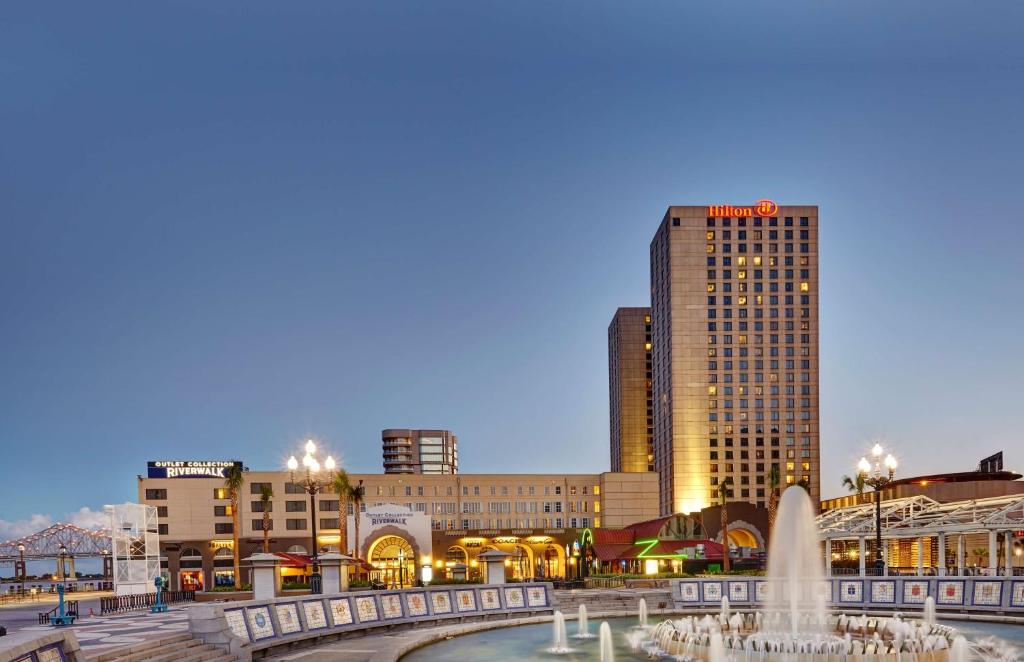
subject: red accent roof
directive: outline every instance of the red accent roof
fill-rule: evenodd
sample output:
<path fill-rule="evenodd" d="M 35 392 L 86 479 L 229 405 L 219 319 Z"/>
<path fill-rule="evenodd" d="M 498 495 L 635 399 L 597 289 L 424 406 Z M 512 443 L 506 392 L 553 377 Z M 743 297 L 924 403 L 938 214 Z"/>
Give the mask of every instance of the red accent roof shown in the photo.
<path fill-rule="evenodd" d="M 620 529 L 606 529 L 600 528 L 593 531 L 595 546 L 601 543 L 632 544 L 635 538 L 631 527 Z"/>
<path fill-rule="evenodd" d="M 285 567 L 303 568 L 309 565 L 312 561 L 311 557 L 307 555 L 282 552 L 275 552 L 274 554 L 285 561 L 287 562 L 281 565 Z"/>
<path fill-rule="evenodd" d="M 626 528 L 632 528 L 635 536 L 634 540 L 639 540 L 656 538 L 663 527 L 673 516 L 664 517 L 634 524 Z"/>
<path fill-rule="evenodd" d="M 624 544 L 614 543 L 594 543 L 592 547 L 595 555 L 600 561 L 605 562 L 617 560 L 623 558 L 622 553 L 634 546 L 628 543 Z"/>

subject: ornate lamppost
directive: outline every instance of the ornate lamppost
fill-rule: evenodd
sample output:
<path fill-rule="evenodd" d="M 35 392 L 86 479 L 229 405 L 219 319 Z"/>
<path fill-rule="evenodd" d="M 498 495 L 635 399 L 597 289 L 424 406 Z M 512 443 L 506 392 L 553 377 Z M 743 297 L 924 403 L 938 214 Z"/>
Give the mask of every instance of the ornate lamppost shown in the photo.
<path fill-rule="evenodd" d="M 316 510 L 315 498 L 316 494 L 328 491 L 333 483 L 334 477 L 335 461 L 331 456 L 327 456 L 322 467 L 327 471 L 321 474 L 321 466 L 319 461 L 316 457 L 317 448 L 315 443 L 310 438 L 305 445 L 305 454 L 302 460 L 304 474 L 297 479 L 296 475 L 299 465 L 298 460 L 292 455 L 288 460 L 287 465 L 290 472 L 290 479 L 292 483 L 301 487 L 309 495 L 310 503 L 312 534 L 312 573 L 310 579 L 310 588 L 312 593 L 317 594 L 322 592 L 322 578 L 319 571 L 318 560 L 318 548 Z"/>
<path fill-rule="evenodd" d="M 881 520 L 881 491 L 892 482 L 898 463 L 892 454 L 885 454 L 884 450 L 881 445 L 876 443 L 872 449 L 870 462 L 865 456 L 861 458 L 857 466 L 858 472 L 863 478 L 864 484 L 869 485 L 874 489 L 875 508 L 876 558 L 875 563 L 877 576 L 884 576 L 884 563 L 882 551 Z"/>

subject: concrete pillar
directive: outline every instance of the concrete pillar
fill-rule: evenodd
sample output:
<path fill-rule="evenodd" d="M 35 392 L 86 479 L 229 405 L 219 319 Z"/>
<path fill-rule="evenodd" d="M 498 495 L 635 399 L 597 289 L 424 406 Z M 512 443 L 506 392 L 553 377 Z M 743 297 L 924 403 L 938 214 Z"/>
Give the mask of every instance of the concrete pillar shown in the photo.
<path fill-rule="evenodd" d="M 957 536 L 957 576 L 964 576 L 966 546 L 965 541 L 965 537 L 962 533 Z"/>
<path fill-rule="evenodd" d="M 511 555 L 496 549 L 492 549 L 479 555 L 477 559 L 485 564 L 486 576 L 486 584 L 501 584 L 505 583 L 505 561 Z"/>
<path fill-rule="evenodd" d="M 832 577 L 832 560 L 831 543 L 831 539 L 825 538 L 825 559 L 826 577 Z"/>
<path fill-rule="evenodd" d="M 354 559 L 345 555 L 334 553 L 326 553 L 319 556 L 322 578 L 322 589 L 324 594 L 335 594 L 348 591 L 349 587 L 348 580 L 348 566 Z"/>
<path fill-rule="evenodd" d="M 1012 531 L 1004 531 L 1004 574 L 1007 576 L 1013 576 L 1013 546 L 1014 536 Z"/>
<path fill-rule="evenodd" d="M 281 558 L 273 554 L 265 553 L 257 553 L 245 559 L 252 567 L 252 576 L 253 596 L 254 600 L 267 600 L 275 598 L 281 589 L 281 573 L 280 566 Z"/>
<path fill-rule="evenodd" d="M 863 536 L 858 539 L 859 549 L 859 573 L 861 577 L 866 577 L 866 540 Z"/>
<path fill-rule="evenodd" d="M 946 576 L 946 533 L 938 533 L 938 576 Z"/>
<path fill-rule="evenodd" d="M 998 559 L 998 533 L 993 530 L 989 530 L 989 551 L 988 560 L 989 574 L 993 576 L 997 575 Z"/>
<path fill-rule="evenodd" d="M 919 536 L 917 539 L 917 548 L 916 571 L 917 576 L 923 576 L 924 574 L 923 570 L 924 564 L 924 550 L 925 538 Z"/>

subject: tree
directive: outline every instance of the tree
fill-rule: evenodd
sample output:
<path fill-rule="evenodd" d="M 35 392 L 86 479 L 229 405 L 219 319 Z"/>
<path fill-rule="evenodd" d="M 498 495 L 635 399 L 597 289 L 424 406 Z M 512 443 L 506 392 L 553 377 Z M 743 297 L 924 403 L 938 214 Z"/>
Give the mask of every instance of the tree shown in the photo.
<path fill-rule="evenodd" d="M 236 590 L 240 590 L 242 586 L 240 572 L 239 527 L 239 516 L 238 509 L 240 492 L 245 480 L 241 465 L 233 464 L 227 471 L 224 484 L 228 492 L 230 501 L 232 520 L 233 558 L 234 581 Z"/>
<path fill-rule="evenodd" d="M 352 486 L 347 472 L 343 469 L 339 468 L 334 476 L 333 489 L 337 493 L 338 497 L 339 531 L 339 549 L 342 554 L 349 554 L 350 549 L 348 545 L 347 530 L 347 516 L 348 504 L 351 496 Z"/>
<path fill-rule="evenodd" d="M 727 477 L 719 484 L 718 491 L 718 495 L 720 504 L 721 522 L 721 529 L 723 545 L 723 571 L 727 573 L 730 571 L 730 561 L 728 531 L 728 509 L 729 485 L 731 482 L 731 478 Z"/>
<path fill-rule="evenodd" d="M 352 486 L 349 492 L 349 497 L 353 503 L 355 518 L 354 516 L 355 556 L 358 560 L 360 554 L 359 545 L 359 526 L 360 520 L 361 504 L 365 495 L 365 489 L 361 478 L 356 485 Z"/>
<path fill-rule="evenodd" d="M 971 550 L 971 552 L 974 556 L 978 558 L 977 565 L 984 565 L 989 554 L 989 549 L 982 547 Z"/>
<path fill-rule="evenodd" d="M 768 521 L 769 539 L 772 533 L 776 517 L 780 495 L 779 491 L 781 478 L 778 464 L 772 464 L 768 474 L 769 501 L 768 502 Z"/>
<path fill-rule="evenodd" d="M 854 479 L 847 475 L 842 476 L 841 482 L 842 486 L 846 488 L 851 492 L 855 492 L 859 496 L 863 495 L 865 487 L 865 474 L 858 472 Z"/>
<path fill-rule="evenodd" d="M 260 501 L 263 514 L 262 521 L 263 539 L 263 553 L 269 553 L 269 534 L 271 521 L 270 514 L 272 507 L 273 490 L 269 484 L 264 484 L 261 488 Z"/>

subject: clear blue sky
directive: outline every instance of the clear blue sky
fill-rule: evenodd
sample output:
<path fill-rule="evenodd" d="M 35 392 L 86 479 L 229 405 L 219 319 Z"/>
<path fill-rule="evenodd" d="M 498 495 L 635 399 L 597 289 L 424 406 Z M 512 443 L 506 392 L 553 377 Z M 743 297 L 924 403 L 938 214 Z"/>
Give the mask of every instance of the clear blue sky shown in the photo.
<path fill-rule="evenodd" d="M 274 469 L 304 435 L 319 435 L 356 471 L 379 471 L 381 428 L 446 427 L 460 435 L 463 471 L 599 471 L 608 468 L 606 327 L 616 307 L 648 301 L 648 243 L 667 205 L 773 200 L 821 205 L 822 443 L 826 495 L 875 436 L 888 439 L 912 473 L 970 468 L 992 450 L 1007 449 L 1009 465 L 1024 467 L 1019 426 L 1024 232 L 1021 227 L 1024 90 L 1021 2 L 789 2 L 782 3 L 230 2 L 10 4 L 0 22 L 0 472 L 0 517 L 9 527 L 34 515 L 53 517 L 135 497 L 135 475 L 156 458 L 242 458 L 251 468 Z"/>

